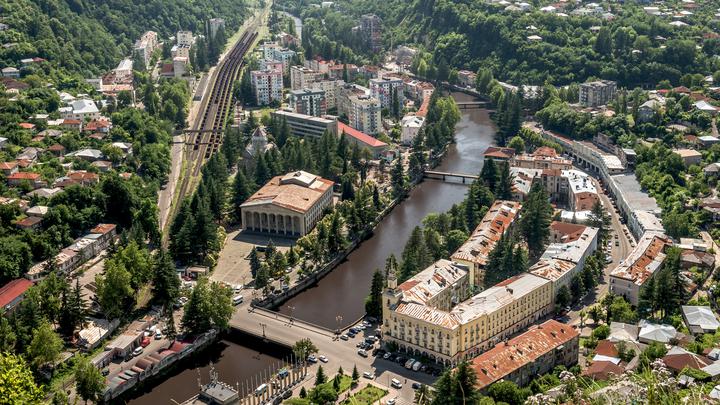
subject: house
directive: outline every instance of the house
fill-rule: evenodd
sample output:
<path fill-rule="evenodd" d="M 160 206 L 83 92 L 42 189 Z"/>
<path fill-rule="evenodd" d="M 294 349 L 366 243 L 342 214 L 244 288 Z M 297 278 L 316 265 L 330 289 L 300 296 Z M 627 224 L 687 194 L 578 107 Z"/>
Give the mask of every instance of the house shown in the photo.
<path fill-rule="evenodd" d="M 688 167 L 695 164 L 700 164 L 702 161 L 702 154 L 696 150 L 690 149 L 677 149 L 672 151 L 680 156 L 685 166 Z"/>
<path fill-rule="evenodd" d="M 27 197 L 31 198 L 35 197 L 46 198 L 50 198 L 59 193 L 63 190 L 59 188 L 38 188 L 26 194 Z"/>
<path fill-rule="evenodd" d="M 62 107 L 58 110 L 60 113 L 62 118 L 67 119 L 73 119 L 83 121 L 90 119 L 95 119 L 100 117 L 100 113 L 98 108 L 94 101 L 87 99 L 78 99 L 69 103 L 67 107 Z"/>
<path fill-rule="evenodd" d="M 45 182 L 41 180 L 41 175 L 37 173 L 27 172 L 16 172 L 7 177 L 8 185 L 17 187 L 21 185 L 26 182 L 30 184 L 30 186 L 36 189 L 44 186 Z"/>
<path fill-rule="evenodd" d="M 113 168 L 113 163 L 109 161 L 103 160 L 99 160 L 91 163 L 91 166 L 98 168 L 99 171 L 104 173 L 109 171 Z"/>
<path fill-rule="evenodd" d="M 19 78 L 20 76 L 20 70 L 14 67 L 6 67 L 2 69 L 2 77 L 9 78 Z"/>
<path fill-rule="evenodd" d="M 48 206 L 41 205 L 37 205 L 28 209 L 25 213 L 26 215 L 41 218 L 48 214 L 49 208 Z"/>
<path fill-rule="evenodd" d="M 35 216 L 29 216 L 15 222 L 16 227 L 23 230 L 36 230 L 40 228 L 42 223 L 42 218 Z"/>
<path fill-rule="evenodd" d="M 678 337 L 678 332 L 674 327 L 670 325 L 652 324 L 644 320 L 639 323 L 640 328 L 638 336 L 638 340 L 642 343 L 649 344 L 653 342 L 657 342 L 665 344 L 669 344 L 670 342 Z"/>
<path fill-rule="evenodd" d="M 63 156 L 65 151 L 65 147 L 62 145 L 58 143 L 57 143 L 50 146 L 49 146 L 47 150 L 56 156 Z"/>
<path fill-rule="evenodd" d="M 33 284 L 30 280 L 22 278 L 13 280 L 4 285 L 0 290 L 0 307 L 2 312 L 6 313 L 12 311 L 16 305 L 22 301 L 25 293 Z"/>
<path fill-rule="evenodd" d="M 91 162 L 102 159 L 104 156 L 100 150 L 87 148 L 88 149 L 83 149 L 73 152 L 66 154 L 67 157 L 75 157 Z"/>
<path fill-rule="evenodd" d="M 700 370 L 714 363 L 711 360 L 704 356 L 690 352 L 678 346 L 673 346 L 662 359 L 663 362 L 667 368 L 671 370 L 676 374 L 678 374 L 687 368 L 691 369 Z"/>
<path fill-rule="evenodd" d="M 647 122 L 651 120 L 655 117 L 657 113 L 663 105 L 661 102 L 656 99 L 650 99 L 641 105 L 638 109 L 638 121 L 643 122 Z"/>
<path fill-rule="evenodd" d="M 89 122 L 83 127 L 83 132 L 93 133 L 98 132 L 106 134 L 112 129 L 112 124 L 109 120 L 105 119 L 94 119 Z"/>
<path fill-rule="evenodd" d="M 512 159 L 515 155 L 516 151 L 512 148 L 502 147 L 495 147 L 491 146 L 486 149 L 484 153 L 484 159 L 491 159 L 497 161 L 508 161 Z"/>
<path fill-rule="evenodd" d="M 591 365 L 582 372 L 582 375 L 598 381 L 607 381 L 621 375 L 625 372 L 625 368 L 611 361 L 593 361 Z"/>
<path fill-rule="evenodd" d="M 718 109 L 704 100 L 701 100 L 694 103 L 695 108 L 703 112 L 705 112 L 709 114 L 714 116 L 718 113 Z"/>
<path fill-rule="evenodd" d="M 73 119 L 63 119 L 61 126 L 61 128 L 68 130 L 80 131 L 82 128 L 82 122 L 81 120 Z"/>
<path fill-rule="evenodd" d="M 681 306 L 683 319 L 690 332 L 694 334 L 715 333 L 720 326 L 720 323 L 712 310 L 709 306 Z"/>
<path fill-rule="evenodd" d="M 18 165 L 17 161 L 11 161 L 9 162 L 0 162 L 0 171 L 2 171 L 3 175 L 7 177 L 18 171 Z"/>
<path fill-rule="evenodd" d="M 633 305 L 638 305 L 640 291 L 643 285 L 658 272 L 662 265 L 666 256 L 664 252 L 665 247 L 670 245 L 670 241 L 665 235 L 652 232 L 646 232 L 638 241 L 636 246 L 630 254 L 620 262 L 616 268 L 610 273 L 610 286 L 609 291 L 614 294 L 622 296 L 626 299 Z"/>
<path fill-rule="evenodd" d="M 720 139 L 714 136 L 710 135 L 703 135 L 705 136 L 700 136 L 698 137 L 698 141 L 701 146 L 705 148 L 708 148 L 717 143 L 720 142 Z"/>
<path fill-rule="evenodd" d="M 121 150 L 123 154 L 123 156 L 131 155 L 133 152 L 132 145 L 131 143 L 123 142 L 115 142 L 110 145 Z"/>
<path fill-rule="evenodd" d="M 720 174 L 720 162 L 717 162 L 709 164 L 703 168 L 703 172 L 705 176 L 712 177 L 718 177 Z"/>
<path fill-rule="evenodd" d="M 617 322 L 611 322 L 610 327 L 610 334 L 607 339 L 612 342 L 626 341 L 630 341 L 632 342 L 637 341 L 639 332 L 639 327 L 635 325 L 625 323 Z"/>
<path fill-rule="evenodd" d="M 424 119 L 425 118 L 410 114 L 402 118 L 401 124 L 401 143 L 408 145 L 412 143 L 415 138 L 424 124 Z"/>

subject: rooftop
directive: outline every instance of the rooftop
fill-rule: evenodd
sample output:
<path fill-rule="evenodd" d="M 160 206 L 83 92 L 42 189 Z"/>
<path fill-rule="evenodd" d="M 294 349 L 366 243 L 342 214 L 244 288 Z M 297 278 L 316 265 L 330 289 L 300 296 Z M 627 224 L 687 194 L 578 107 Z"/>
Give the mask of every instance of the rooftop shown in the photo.
<path fill-rule="evenodd" d="M 636 285 L 641 286 L 646 282 L 661 265 L 665 258 L 664 249 L 670 242 L 665 235 L 648 232 L 643 235 L 631 253 L 611 272 L 611 276 L 631 281 L 633 281 Z"/>
<path fill-rule="evenodd" d="M 516 370 L 535 361 L 546 354 L 578 337 L 579 333 L 572 327 L 554 320 L 550 320 L 540 325 L 531 327 L 528 331 L 506 342 L 500 343 L 493 348 L 472 360 L 471 367 L 477 372 L 477 388 L 482 389 L 499 380 Z"/>
<path fill-rule="evenodd" d="M 454 260 L 463 260 L 484 265 L 487 261 L 490 253 L 499 239 L 515 219 L 521 207 L 520 202 L 497 200 L 490 208 L 482 220 L 475 229 L 470 237 L 451 257 Z"/>
<path fill-rule="evenodd" d="M 403 301 L 424 304 L 455 283 L 459 281 L 468 274 L 467 268 L 458 265 L 448 260 L 443 259 L 436 262 L 411 278 L 398 286 L 398 288 L 402 293 L 402 297 Z"/>
<path fill-rule="evenodd" d="M 0 308 L 5 308 L 9 304 L 10 304 L 25 293 L 33 284 L 32 282 L 23 278 L 19 278 L 21 279 L 16 279 L 9 282 L 0 288 Z"/>
<path fill-rule="evenodd" d="M 715 330 L 720 327 L 720 323 L 712 310 L 709 306 L 682 306 L 682 312 L 689 326 L 697 326 L 704 330 Z"/>
<path fill-rule="evenodd" d="M 386 143 L 375 138 L 351 127 L 339 121 L 338 122 L 338 133 L 342 133 L 353 138 L 359 142 L 366 145 L 370 147 L 384 147 L 388 145 Z"/>
<path fill-rule="evenodd" d="M 655 199 L 642 190 L 640 183 L 637 180 L 634 174 L 617 174 L 619 175 L 609 176 L 616 185 L 618 190 L 625 197 L 619 198 L 627 203 L 630 210 L 642 210 L 660 213 L 660 209 Z"/>
<path fill-rule="evenodd" d="M 258 205 L 271 204 L 276 205 L 294 211 L 302 213 L 307 212 L 321 197 L 328 189 L 332 188 L 333 182 L 303 171 L 297 171 L 281 176 L 276 176 L 250 197 L 241 207 L 249 207 Z"/>

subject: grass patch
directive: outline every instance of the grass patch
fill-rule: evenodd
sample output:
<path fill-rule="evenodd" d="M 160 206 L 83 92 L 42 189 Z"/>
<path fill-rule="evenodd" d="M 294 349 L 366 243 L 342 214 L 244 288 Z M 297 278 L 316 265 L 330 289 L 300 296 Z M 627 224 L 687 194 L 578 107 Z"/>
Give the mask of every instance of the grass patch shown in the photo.
<path fill-rule="evenodd" d="M 350 389 L 352 382 L 352 378 L 346 375 L 342 375 L 339 386 L 338 395 L 339 395 Z M 311 405 L 310 399 L 306 398 L 291 398 L 283 402 L 288 405 Z M 333 387 L 333 379 L 329 379 L 331 380 L 312 389 L 315 389 L 321 387 Z M 308 390 L 308 396 L 310 396 L 312 390 Z"/>
<path fill-rule="evenodd" d="M 347 405 L 371 405 L 386 395 L 387 395 L 388 391 L 379 388 L 369 384 L 364 388 L 362 389 L 354 395 L 347 400 L 342 402 L 342 404 Z"/>
<path fill-rule="evenodd" d="M 309 399 L 305 398 L 291 398 L 285 401 L 284 400 L 284 404 L 289 405 L 309 405 L 311 404 Z"/>

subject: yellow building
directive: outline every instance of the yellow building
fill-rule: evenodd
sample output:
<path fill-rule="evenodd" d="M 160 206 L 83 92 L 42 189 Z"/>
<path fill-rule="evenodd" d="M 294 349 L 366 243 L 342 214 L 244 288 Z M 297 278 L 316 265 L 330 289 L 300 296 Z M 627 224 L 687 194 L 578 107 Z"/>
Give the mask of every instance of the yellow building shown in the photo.
<path fill-rule="evenodd" d="M 490 253 L 503 234 L 509 229 L 516 218 L 518 213 L 521 208 L 521 203 L 512 201 L 497 200 L 490 208 L 482 220 L 477 226 L 470 237 L 457 251 L 452 254 L 451 259 L 460 264 L 467 266 L 470 271 L 470 283 L 473 285 L 481 285 L 483 280 L 484 273 L 484 269 L 488 261 Z"/>
<path fill-rule="evenodd" d="M 524 273 L 506 280 L 461 303 L 469 291 L 470 282 L 468 267 L 446 260 L 442 259 L 398 286 L 395 275 L 391 273 L 388 278 L 388 287 L 383 298 L 383 337 L 386 342 L 395 342 L 401 350 L 413 356 L 424 356 L 444 365 L 455 365 L 461 360 L 473 357 L 515 334 L 549 314 L 552 308 L 552 287 L 550 281 L 528 273 Z"/>

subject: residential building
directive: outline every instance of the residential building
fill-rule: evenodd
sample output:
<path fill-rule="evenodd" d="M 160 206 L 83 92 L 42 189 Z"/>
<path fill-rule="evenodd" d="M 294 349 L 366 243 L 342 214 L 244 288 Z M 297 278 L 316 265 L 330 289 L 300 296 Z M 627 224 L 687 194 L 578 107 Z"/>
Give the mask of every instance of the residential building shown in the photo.
<path fill-rule="evenodd" d="M 20 70 L 14 67 L 8 66 L 9 67 L 2 68 L 2 77 L 9 78 L 20 78 Z"/>
<path fill-rule="evenodd" d="M 645 283 L 658 272 L 665 258 L 664 248 L 672 243 L 665 235 L 651 232 L 644 234 L 628 257 L 622 260 L 614 270 L 610 273 L 610 284 L 609 291 L 614 294 L 625 297 L 631 304 L 637 306 L 639 302 L 640 291 Z"/>
<path fill-rule="evenodd" d="M 577 364 L 579 356 L 579 332 L 570 326 L 554 320 L 549 320 L 541 324 L 532 327 L 526 332 L 505 342 L 499 343 L 493 348 L 472 360 L 471 365 L 477 376 L 476 386 L 481 392 L 485 390 L 492 384 L 500 380 L 511 381 L 521 387 L 527 385 L 538 376 L 552 372 L 556 366 L 563 366 L 567 368 Z"/>
<path fill-rule="evenodd" d="M 598 107 L 606 104 L 614 98 L 617 90 L 617 82 L 606 80 L 599 80 L 597 81 L 584 83 L 580 85 L 579 101 L 581 105 L 588 107 Z"/>
<path fill-rule="evenodd" d="M 472 280 L 466 275 L 473 272 L 465 266 L 445 260 L 440 260 L 417 275 L 398 286 L 394 273 L 388 276 L 388 285 L 383 298 L 383 341 L 397 343 L 399 348 L 413 356 L 423 356 L 445 365 L 455 365 L 461 360 L 471 358 L 513 335 L 547 315 L 551 310 L 552 297 L 550 282 L 542 278 L 526 273 L 508 279 L 462 302 Z"/>
<path fill-rule="evenodd" d="M 407 114 L 401 121 L 401 135 L 400 142 L 405 145 L 410 145 L 418 134 L 420 130 L 424 125 L 425 120 L 423 117 L 419 117 L 413 114 Z"/>
<path fill-rule="evenodd" d="M 347 99 L 349 105 L 347 114 L 350 125 L 360 131 L 375 135 L 379 133 L 381 129 L 381 102 L 376 98 L 365 95 L 350 94 Z"/>
<path fill-rule="evenodd" d="M 707 333 L 714 334 L 720 326 L 720 323 L 715 314 L 709 306 L 693 306 L 685 305 L 681 307 L 683 319 L 691 334 L 700 335 Z"/>
<path fill-rule="evenodd" d="M 181 47 L 185 47 L 190 48 L 194 43 L 194 39 L 192 31 L 178 31 L 176 35 L 176 44 Z"/>
<path fill-rule="evenodd" d="M 281 61 L 274 60 L 270 59 L 263 59 L 259 61 L 260 70 L 264 70 L 268 69 L 273 70 L 277 70 L 281 72 L 282 74 L 283 69 L 283 65 Z"/>
<path fill-rule="evenodd" d="M 691 149 L 677 149 L 672 151 L 679 156 L 680 156 L 685 166 L 688 167 L 692 165 L 699 165 L 702 161 L 702 154 L 698 151 Z"/>
<path fill-rule="evenodd" d="M 315 116 L 324 116 L 327 112 L 327 106 L 325 98 L 325 94 L 323 91 L 307 89 L 304 89 L 291 91 L 290 96 L 290 103 L 291 107 L 296 113 Z"/>
<path fill-rule="evenodd" d="M 426 98 L 431 97 L 435 89 L 432 83 L 416 80 L 405 80 L 404 82 L 403 89 L 406 97 L 417 102 L 422 102 Z"/>
<path fill-rule="evenodd" d="M 403 108 L 405 99 L 403 89 L 404 84 L 402 79 L 393 77 L 384 77 L 369 80 L 370 93 L 372 97 L 377 98 L 380 102 L 381 108 L 391 110 L 396 99 L 401 110 Z"/>
<path fill-rule="evenodd" d="M 283 73 L 287 75 L 290 71 L 290 67 L 296 55 L 296 52 L 281 46 L 275 42 L 265 42 L 262 47 L 263 51 L 263 57 L 266 59 L 276 60 L 282 62 L 283 66 Z"/>
<path fill-rule="evenodd" d="M 312 83 L 323 78 L 323 74 L 319 72 L 303 66 L 290 66 L 290 78 L 291 90 L 300 90 L 305 88 L 309 88 L 311 83 Z"/>
<path fill-rule="evenodd" d="M 225 20 L 221 18 L 213 18 L 209 20 L 209 29 L 211 38 L 214 38 L 217 33 L 220 29 L 225 29 Z"/>
<path fill-rule="evenodd" d="M 33 189 L 41 188 L 47 184 L 41 179 L 41 175 L 39 173 L 25 172 L 15 172 L 7 177 L 7 181 L 9 186 L 14 187 L 20 186 L 25 183 L 29 184 Z"/>
<path fill-rule="evenodd" d="M 174 45 L 171 49 L 171 56 L 174 57 L 180 57 L 189 58 L 190 56 L 191 45 Z"/>
<path fill-rule="evenodd" d="M 22 300 L 26 291 L 34 284 L 26 279 L 22 278 L 13 280 L 4 285 L 0 290 L 0 311 L 3 313 L 11 312 Z"/>
<path fill-rule="evenodd" d="M 8 162 L 0 162 L 0 172 L 6 177 L 7 177 L 17 172 L 18 172 L 18 165 L 17 161 L 10 161 Z"/>
<path fill-rule="evenodd" d="M 491 159 L 498 162 L 510 161 L 515 155 L 516 151 L 512 148 L 502 147 L 498 147 L 490 146 L 483 152 L 484 159 Z"/>
<path fill-rule="evenodd" d="M 326 131 L 337 135 L 337 127 L 336 120 L 303 114 L 299 114 L 294 112 L 281 109 L 271 113 L 276 118 L 286 121 L 290 130 L 290 135 L 305 138 L 320 138 Z"/>
<path fill-rule="evenodd" d="M 247 230 L 289 236 L 303 236 L 309 232 L 321 218 L 325 208 L 332 204 L 332 196 L 333 182 L 303 171 L 295 171 L 282 176 L 277 176 L 272 179 L 240 206 L 243 227 Z"/>
<path fill-rule="evenodd" d="M 62 107 L 58 109 L 63 119 L 73 119 L 81 121 L 100 118 L 100 112 L 94 101 L 87 99 L 79 99 L 69 103 L 67 107 Z"/>
<path fill-rule="evenodd" d="M 513 156 L 510 160 L 512 166 L 517 167 L 535 169 L 551 169 L 568 170 L 573 168 L 571 160 L 560 156 L 558 154 L 553 148 L 544 146 L 537 148 L 532 154 L 525 154 L 525 153 Z"/>
<path fill-rule="evenodd" d="M 452 254 L 451 259 L 459 264 L 467 266 L 470 271 L 470 281 L 472 285 L 482 285 L 484 277 L 484 270 L 489 258 L 490 252 L 492 251 L 502 235 L 508 231 L 514 222 L 522 206 L 520 202 L 497 200 L 493 204 L 465 243 Z"/>
<path fill-rule="evenodd" d="M 337 120 L 338 127 L 337 132 L 339 136 L 345 135 L 348 142 L 352 145 L 357 145 L 361 150 L 364 148 L 369 150 L 371 155 L 374 158 L 378 158 L 381 154 L 387 150 L 388 145 L 384 142 L 377 139 L 345 124 Z"/>
<path fill-rule="evenodd" d="M 352 105 L 350 97 L 354 95 L 361 98 L 365 96 L 370 96 L 370 89 L 353 83 L 344 83 L 336 88 L 336 102 L 338 113 L 338 115 L 345 115 L 349 117 Z"/>
<path fill-rule="evenodd" d="M 374 14 L 361 15 L 361 31 L 369 46 L 373 52 L 378 52 L 382 50 L 382 22 L 381 18 Z"/>
<path fill-rule="evenodd" d="M 135 55 L 141 59 L 144 63 L 147 69 L 152 56 L 153 52 L 157 49 L 158 43 L 158 37 L 156 32 L 152 31 L 146 31 L 136 42 L 134 48 Z"/>
<path fill-rule="evenodd" d="M 337 107 L 336 100 L 336 88 L 343 85 L 345 83 L 341 80 L 336 80 L 318 80 L 309 84 L 309 88 L 312 90 L 321 91 L 325 94 L 326 107 L 328 110 L 333 109 Z"/>
<path fill-rule="evenodd" d="M 554 242 L 549 245 L 538 262 L 531 266 L 527 272 L 548 280 L 552 283 L 553 299 L 562 287 L 569 287 L 574 276 L 579 274 L 584 268 L 586 259 L 597 249 L 598 233 L 597 228 L 554 221 L 551 225 L 552 238 Z"/>
<path fill-rule="evenodd" d="M 645 344 L 650 344 L 654 342 L 665 344 L 669 344 L 673 340 L 677 338 L 678 334 L 677 330 L 672 325 L 658 324 L 653 324 L 645 320 L 641 320 L 639 324 L 638 341 Z"/>
<path fill-rule="evenodd" d="M 475 88 L 475 86 L 477 75 L 476 73 L 471 71 L 465 70 L 459 70 L 458 73 L 458 82 L 460 86 L 467 87 Z"/>
<path fill-rule="evenodd" d="M 251 71 L 251 83 L 257 105 L 261 106 L 270 104 L 274 102 L 278 104 L 282 102 L 283 78 L 282 70 L 266 69 L 265 70 Z"/>

